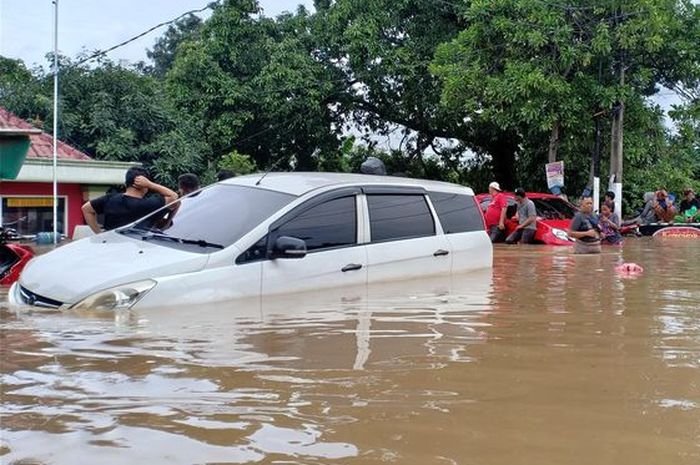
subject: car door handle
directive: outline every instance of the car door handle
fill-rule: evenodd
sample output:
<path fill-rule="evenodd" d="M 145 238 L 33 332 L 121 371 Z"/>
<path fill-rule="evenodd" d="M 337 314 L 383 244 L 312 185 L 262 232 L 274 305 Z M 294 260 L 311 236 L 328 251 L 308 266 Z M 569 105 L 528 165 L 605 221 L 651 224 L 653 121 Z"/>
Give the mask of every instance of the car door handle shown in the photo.
<path fill-rule="evenodd" d="M 364 266 L 361 264 L 350 263 L 342 268 L 341 271 L 344 272 L 352 271 L 361 269 Z"/>
<path fill-rule="evenodd" d="M 432 254 L 436 257 L 441 256 L 445 256 L 449 254 L 449 251 L 442 249 L 440 249 L 436 251 Z"/>

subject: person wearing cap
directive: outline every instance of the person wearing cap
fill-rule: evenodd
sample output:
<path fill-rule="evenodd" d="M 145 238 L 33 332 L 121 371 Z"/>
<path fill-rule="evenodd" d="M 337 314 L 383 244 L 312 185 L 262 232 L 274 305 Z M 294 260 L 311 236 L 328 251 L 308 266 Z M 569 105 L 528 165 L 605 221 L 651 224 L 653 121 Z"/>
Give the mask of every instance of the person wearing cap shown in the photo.
<path fill-rule="evenodd" d="M 692 223 L 700 221 L 700 201 L 695 195 L 693 189 L 689 187 L 683 190 L 684 198 L 680 203 L 680 216 L 676 221 L 683 222 Z"/>
<path fill-rule="evenodd" d="M 505 241 L 505 221 L 507 206 L 507 201 L 506 197 L 503 193 L 498 182 L 491 182 L 488 187 L 489 193 L 491 197 L 491 201 L 487 207 L 485 214 L 486 227 L 489 234 L 490 238 L 493 243 Z"/>
<path fill-rule="evenodd" d="M 514 244 L 518 242 L 530 244 L 534 242 L 534 238 L 537 227 L 536 223 L 537 219 L 536 209 L 533 201 L 527 198 L 525 191 L 521 188 L 517 188 L 514 192 L 516 202 L 518 206 L 517 212 L 518 222 L 519 223 L 514 232 L 509 235 L 506 239 L 506 243 L 510 244 Z"/>

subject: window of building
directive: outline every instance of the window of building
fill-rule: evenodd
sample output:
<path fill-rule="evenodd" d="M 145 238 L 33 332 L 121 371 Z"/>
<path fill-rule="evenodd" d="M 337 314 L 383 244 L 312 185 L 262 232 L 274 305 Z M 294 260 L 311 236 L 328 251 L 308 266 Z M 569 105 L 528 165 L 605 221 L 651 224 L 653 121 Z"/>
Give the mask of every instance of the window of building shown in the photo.
<path fill-rule="evenodd" d="M 7 196 L 0 199 L 1 225 L 5 227 L 13 228 L 21 235 L 35 235 L 40 232 L 53 232 L 53 197 L 27 196 Z M 62 234 L 66 234 L 66 197 L 59 197 L 57 209 L 57 231 Z"/>

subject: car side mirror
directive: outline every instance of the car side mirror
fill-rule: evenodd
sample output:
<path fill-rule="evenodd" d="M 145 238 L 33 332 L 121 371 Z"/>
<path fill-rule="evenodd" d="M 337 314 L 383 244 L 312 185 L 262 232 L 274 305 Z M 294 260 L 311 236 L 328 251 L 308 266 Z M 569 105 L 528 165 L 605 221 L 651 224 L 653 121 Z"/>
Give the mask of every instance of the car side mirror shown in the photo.
<path fill-rule="evenodd" d="M 303 258 L 307 254 L 307 250 L 305 241 L 298 238 L 287 236 L 280 236 L 275 241 L 271 250 L 268 254 L 268 258 L 273 259 L 280 258 L 299 259 Z"/>

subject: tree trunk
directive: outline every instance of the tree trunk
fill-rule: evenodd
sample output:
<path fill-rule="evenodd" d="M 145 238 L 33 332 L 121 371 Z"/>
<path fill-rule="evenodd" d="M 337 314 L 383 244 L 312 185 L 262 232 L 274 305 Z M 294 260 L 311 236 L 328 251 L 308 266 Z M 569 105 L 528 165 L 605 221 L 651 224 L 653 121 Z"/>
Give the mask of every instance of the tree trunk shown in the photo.
<path fill-rule="evenodd" d="M 623 165 L 623 132 L 624 106 L 624 102 L 618 102 L 614 111 L 613 116 L 611 136 L 611 152 L 610 173 L 615 176 L 614 182 L 618 183 L 622 183 Z M 625 73 L 624 66 L 621 64 L 620 77 L 620 87 L 624 86 L 625 78 Z"/>
<path fill-rule="evenodd" d="M 514 135 L 511 137 L 510 133 L 504 133 L 502 137 L 496 140 L 488 147 L 487 151 L 492 157 L 493 174 L 496 181 L 505 189 L 511 190 L 516 187 L 516 181 L 515 168 L 516 164 L 515 155 L 518 148 L 518 138 Z"/>
<path fill-rule="evenodd" d="M 557 161 L 557 157 L 560 138 L 559 136 L 560 128 L 560 121 L 558 120 L 553 124 L 549 142 L 548 158 L 548 162 L 552 163 Z"/>
<path fill-rule="evenodd" d="M 612 190 L 616 193 L 615 202 L 616 211 L 622 218 L 622 188 L 623 166 L 623 132 L 624 110 L 624 102 L 618 102 L 615 109 L 613 116 L 611 136 L 611 153 L 610 172 L 613 177 Z M 620 65 L 620 88 L 624 87 L 625 77 L 624 61 Z"/>

